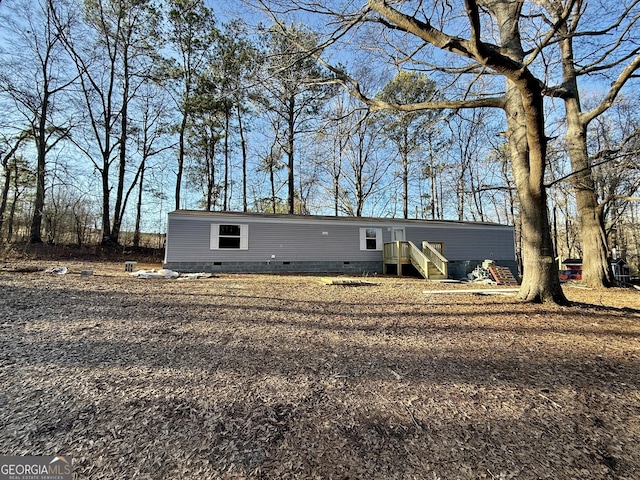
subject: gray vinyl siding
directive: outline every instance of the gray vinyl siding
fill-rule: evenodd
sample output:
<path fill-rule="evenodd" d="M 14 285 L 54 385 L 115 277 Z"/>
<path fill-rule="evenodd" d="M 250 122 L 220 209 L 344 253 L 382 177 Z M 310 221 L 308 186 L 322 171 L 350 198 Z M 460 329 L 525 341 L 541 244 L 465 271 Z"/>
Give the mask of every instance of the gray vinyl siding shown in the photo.
<path fill-rule="evenodd" d="M 307 223 L 299 222 L 273 222 L 268 220 L 241 218 L 170 218 L 166 250 L 166 262 L 234 261 L 257 262 L 275 261 L 279 262 L 318 261 L 367 261 L 382 260 L 382 251 L 360 251 L 360 227 L 382 227 L 374 224 Z M 249 239 L 248 250 L 210 250 L 210 230 L 213 223 L 246 224 L 250 227 L 248 233 Z M 388 242 L 388 232 L 386 238 L 383 228 L 383 240 Z"/>
<path fill-rule="evenodd" d="M 422 241 L 444 242 L 444 256 L 451 261 L 457 261 L 475 259 L 514 260 L 515 256 L 514 237 L 513 229 L 507 227 L 503 228 L 490 226 L 466 224 L 455 224 L 449 227 L 433 225 L 433 226 L 406 228 L 406 239 L 421 247 Z"/>
<path fill-rule="evenodd" d="M 476 261 L 490 258 L 496 260 L 514 261 L 515 256 L 513 228 L 508 226 L 472 223 L 389 219 L 358 219 L 347 217 L 293 217 L 244 214 L 176 211 L 169 214 L 165 263 L 170 264 L 194 262 L 199 263 L 222 262 L 336 262 L 382 262 L 382 252 L 378 250 L 360 250 L 360 227 L 381 228 L 383 242 L 391 242 L 391 228 L 405 228 L 405 238 L 420 247 L 422 241 L 444 242 L 445 257 L 451 261 Z M 248 250 L 210 250 L 211 224 L 229 224 L 248 225 Z"/>

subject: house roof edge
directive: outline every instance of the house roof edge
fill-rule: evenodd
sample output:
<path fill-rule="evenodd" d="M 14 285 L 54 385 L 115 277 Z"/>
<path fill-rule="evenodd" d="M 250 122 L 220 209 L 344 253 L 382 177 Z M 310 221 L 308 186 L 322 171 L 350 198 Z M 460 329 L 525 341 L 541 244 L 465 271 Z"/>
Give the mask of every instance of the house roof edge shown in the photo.
<path fill-rule="evenodd" d="M 481 222 L 452 220 L 410 219 L 406 219 L 394 217 L 363 217 L 341 216 L 315 215 L 281 214 L 247 212 L 215 211 L 210 211 L 183 209 L 170 211 L 167 215 L 175 216 L 213 217 L 212 218 L 220 217 L 275 220 L 274 219 L 309 221 L 322 221 L 324 222 L 333 221 L 361 223 L 365 222 L 378 223 L 417 224 L 468 225 L 513 228 L 513 225 L 504 224 L 492 222 Z"/>

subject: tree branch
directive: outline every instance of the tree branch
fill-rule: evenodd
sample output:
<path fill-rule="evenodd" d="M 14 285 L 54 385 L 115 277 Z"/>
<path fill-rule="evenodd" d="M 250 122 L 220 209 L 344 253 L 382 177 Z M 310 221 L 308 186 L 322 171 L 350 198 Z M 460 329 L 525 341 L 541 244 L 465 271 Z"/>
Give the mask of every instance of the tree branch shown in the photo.
<path fill-rule="evenodd" d="M 542 51 L 543 49 L 552 44 L 557 42 L 556 36 L 558 32 L 567 21 L 577 0 L 570 0 L 567 4 L 562 12 L 559 12 L 549 31 L 544 36 L 537 46 L 532 51 L 528 53 L 527 57 L 524 63 L 527 66 L 531 65 Z M 535 3 L 539 4 L 549 11 L 553 11 L 553 7 L 545 0 L 536 0 Z M 580 14 L 575 15 L 579 18 Z M 576 20 L 574 17 L 574 24 Z"/>
<path fill-rule="evenodd" d="M 369 106 L 372 111 L 379 110 L 392 110 L 410 112 L 426 110 L 460 109 L 485 107 L 490 108 L 505 108 L 505 96 L 496 96 L 474 99 L 433 101 L 402 105 L 389 103 L 370 97 L 364 93 L 358 81 L 348 75 L 345 71 L 330 64 L 321 57 L 320 53 L 328 46 L 336 42 L 339 38 L 334 37 L 306 53 L 334 74 L 336 78 L 330 82 L 343 86 L 354 98 Z M 412 17 L 403 16 L 414 23 L 419 28 L 425 28 L 440 32 L 429 25 Z M 349 24 L 349 29 L 361 22 L 370 9 L 366 8 L 364 12 Z M 287 29 L 273 17 L 275 23 L 283 32 Z M 376 10 L 376 4 L 384 3 L 377 0 L 370 0 L 370 4 Z M 409 31 L 401 23 L 399 27 L 405 31 Z M 304 46 L 296 43 L 298 47 L 304 50 Z M 400 12 L 390 9 L 395 13 L 402 16 Z M 456 39 L 453 43 L 464 40 Z M 345 29 L 341 36 L 347 34 Z M 474 55 L 467 58 L 475 59 Z M 425 38 L 428 43 L 433 43 Z M 445 43 L 449 41 L 445 39 Z"/>
<path fill-rule="evenodd" d="M 493 108 L 504 108 L 505 100 L 503 96 L 461 100 L 447 100 L 423 102 L 403 105 L 397 104 L 393 104 L 367 96 L 362 90 L 359 82 L 351 77 L 345 72 L 331 65 L 318 56 L 313 56 L 316 60 L 337 76 L 334 82 L 342 86 L 354 97 L 370 107 L 371 111 L 380 110 L 393 110 L 410 112 L 425 110 L 459 109 L 484 107 Z"/>
<path fill-rule="evenodd" d="M 477 56 L 480 52 L 482 43 L 480 38 L 481 34 L 480 15 L 476 1 L 472 0 L 465 0 L 465 7 L 467 12 L 467 16 L 469 19 L 471 32 L 470 38 L 471 38 L 470 42 L 473 46 L 474 51 Z"/>
<path fill-rule="evenodd" d="M 635 73 L 640 67 L 640 52 L 635 57 L 619 75 L 617 79 L 613 83 L 609 91 L 601 103 L 591 110 L 580 115 L 584 124 L 587 124 L 612 106 L 621 89 L 629 79 L 633 77 Z"/>
<path fill-rule="evenodd" d="M 602 150 L 591 157 L 591 160 L 606 157 L 604 160 L 595 163 L 591 163 L 586 167 L 569 173 L 549 183 L 545 184 L 545 188 L 549 188 L 568 179 L 573 176 L 580 174 L 595 167 L 600 166 L 619 159 L 621 157 L 613 156 L 620 153 L 622 146 L 619 148 Z M 626 154 L 623 156 L 635 156 L 636 152 Z"/>

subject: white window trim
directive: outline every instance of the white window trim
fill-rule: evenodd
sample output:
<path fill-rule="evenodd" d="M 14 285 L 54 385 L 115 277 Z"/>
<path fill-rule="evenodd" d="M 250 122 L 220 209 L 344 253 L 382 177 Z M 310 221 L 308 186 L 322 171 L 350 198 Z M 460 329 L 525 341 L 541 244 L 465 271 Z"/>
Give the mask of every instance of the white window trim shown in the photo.
<path fill-rule="evenodd" d="M 249 225 L 245 224 L 239 224 L 229 222 L 221 224 L 211 224 L 210 237 L 210 250 L 223 250 L 227 251 L 244 250 L 248 250 L 248 235 Z M 219 233 L 220 225 L 238 225 L 240 228 L 240 246 L 238 249 L 230 248 L 219 249 Z"/>
<path fill-rule="evenodd" d="M 383 249 L 382 228 L 376 227 L 365 227 L 359 229 L 360 237 L 360 251 L 382 251 Z M 367 238 L 366 234 L 367 230 L 370 230 L 375 228 L 376 232 L 376 246 L 375 250 L 366 248 L 366 242 Z"/>

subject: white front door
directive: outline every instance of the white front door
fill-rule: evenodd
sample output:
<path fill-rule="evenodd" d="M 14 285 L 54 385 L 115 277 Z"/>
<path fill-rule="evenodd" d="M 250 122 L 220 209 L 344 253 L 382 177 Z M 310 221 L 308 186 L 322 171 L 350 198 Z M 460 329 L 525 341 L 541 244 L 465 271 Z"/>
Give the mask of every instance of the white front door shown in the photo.
<path fill-rule="evenodd" d="M 392 233 L 392 237 L 393 241 L 405 241 L 405 232 L 404 228 L 393 228 Z"/>

